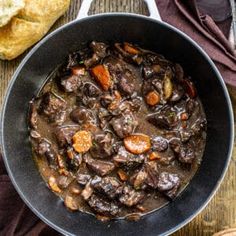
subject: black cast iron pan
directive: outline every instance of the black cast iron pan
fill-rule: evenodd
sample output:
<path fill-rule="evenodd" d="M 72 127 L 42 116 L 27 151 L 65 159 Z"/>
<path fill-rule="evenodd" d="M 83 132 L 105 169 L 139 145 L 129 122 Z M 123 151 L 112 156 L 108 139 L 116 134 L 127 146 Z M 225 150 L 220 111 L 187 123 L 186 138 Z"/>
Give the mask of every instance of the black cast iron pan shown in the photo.
<path fill-rule="evenodd" d="M 200 47 L 186 35 L 175 28 L 163 22 L 149 17 L 132 14 L 113 13 L 111 14 L 101 14 L 78 19 L 54 31 L 37 44 L 24 59 L 16 71 L 9 85 L 2 110 L 1 129 L 1 140 L 3 157 L 10 177 L 16 189 L 21 197 L 35 214 L 52 227 L 64 234 L 85 236 L 100 235 L 166 235 L 175 231 L 187 223 L 203 209 L 215 193 L 225 173 L 230 160 L 233 143 L 233 116 L 231 104 L 227 90 L 222 78 L 212 61 Z M 208 124 L 207 141 L 202 163 L 199 170 L 185 190 L 172 202 L 159 210 L 145 216 L 139 222 L 130 222 L 123 220 L 114 221 L 103 223 L 90 215 L 78 212 L 74 213 L 69 212 L 55 194 L 49 191 L 39 173 L 32 157 L 27 124 L 27 118 L 29 102 L 37 93 L 51 71 L 61 64 L 68 54 L 83 47 L 88 42 L 93 40 L 107 42 L 128 41 L 160 53 L 169 59 L 182 64 L 187 73 L 191 75 L 195 83 L 206 113 Z M 146 0 L 152 17 L 159 17 L 154 0 Z M 80 17 L 85 16 L 92 0 L 83 1 Z"/>

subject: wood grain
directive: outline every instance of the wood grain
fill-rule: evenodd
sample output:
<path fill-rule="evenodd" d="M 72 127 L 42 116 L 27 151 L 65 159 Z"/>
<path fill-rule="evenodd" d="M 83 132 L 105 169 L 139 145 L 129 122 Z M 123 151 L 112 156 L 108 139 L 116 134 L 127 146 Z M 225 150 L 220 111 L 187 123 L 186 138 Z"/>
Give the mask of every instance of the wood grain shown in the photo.
<path fill-rule="evenodd" d="M 216 232 L 225 229 L 232 227 L 236 227 L 236 149 L 234 149 L 233 155 L 229 169 L 219 190 L 208 206 L 194 220 L 173 235 L 175 236 L 190 236 L 211 235 Z M 91 5 L 90 14 L 105 12 L 115 12 L 113 11 L 139 13 L 147 15 L 147 9 L 144 3 L 140 0 L 97 0 Z M 27 52 L 15 60 L 9 62 L 5 61 L 0 61 L 0 105 L 1 105 L 9 82 L 14 72 L 19 64 L 26 54 Z M 72 0 L 70 8 L 66 14 L 57 21 L 52 30 L 74 19 L 78 12 L 80 5 L 80 0 Z M 236 113 L 236 89 L 229 87 L 229 89 L 234 109 L 234 113 Z"/>

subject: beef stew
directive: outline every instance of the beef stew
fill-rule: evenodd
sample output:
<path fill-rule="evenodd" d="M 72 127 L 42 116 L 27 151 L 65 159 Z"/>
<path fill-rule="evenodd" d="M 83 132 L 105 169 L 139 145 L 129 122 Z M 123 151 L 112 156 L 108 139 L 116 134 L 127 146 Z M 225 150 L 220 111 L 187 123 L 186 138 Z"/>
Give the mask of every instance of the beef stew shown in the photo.
<path fill-rule="evenodd" d="M 70 210 L 74 211 L 78 210 L 96 215 L 98 219 L 103 220 L 114 218 L 138 219 L 142 215 L 159 208 L 173 199 L 184 189 L 196 172 L 201 161 L 205 146 L 206 132 L 206 120 L 204 111 L 191 78 L 185 74 L 181 65 L 169 61 L 159 54 L 128 43 L 107 44 L 95 41 L 90 43 L 89 47 L 77 52 L 71 53 L 65 63 L 59 67 L 47 81 L 37 96 L 30 103 L 30 115 L 29 120 L 31 141 L 34 155 L 40 172 L 49 188 L 63 199 L 66 207 Z"/>

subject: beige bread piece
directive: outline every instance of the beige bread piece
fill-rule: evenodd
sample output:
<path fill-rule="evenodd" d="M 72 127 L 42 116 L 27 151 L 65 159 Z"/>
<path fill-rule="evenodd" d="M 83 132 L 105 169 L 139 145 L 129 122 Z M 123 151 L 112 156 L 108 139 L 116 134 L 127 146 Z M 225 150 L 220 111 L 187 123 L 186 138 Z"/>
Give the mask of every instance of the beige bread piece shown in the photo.
<path fill-rule="evenodd" d="M 25 5 L 24 0 L 0 0 L 0 27 L 1 27 L 5 25 L 10 21 L 12 17 L 18 14 L 20 10 L 24 8 Z"/>
<path fill-rule="evenodd" d="M 59 17 L 68 9 L 71 0 L 25 0 L 25 7 L 20 11 L 18 15 L 14 16 L 10 22 L 6 25 L 0 28 L 0 59 L 6 60 L 10 60 L 15 58 L 24 52 L 28 48 L 38 41 L 47 33 L 50 28 Z"/>

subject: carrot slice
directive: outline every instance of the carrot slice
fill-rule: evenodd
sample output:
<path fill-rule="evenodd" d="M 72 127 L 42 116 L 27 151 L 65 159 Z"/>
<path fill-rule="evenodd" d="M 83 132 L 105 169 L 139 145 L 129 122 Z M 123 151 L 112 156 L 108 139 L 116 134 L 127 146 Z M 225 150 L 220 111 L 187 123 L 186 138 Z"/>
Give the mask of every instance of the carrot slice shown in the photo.
<path fill-rule="evenodd" d="M 148 105 L 153 106 L 159 103 L 160 101 L 160 96 L 156 91 L 153 91 L 149 92 L 146 96 L 146 101 Z"/>
<path fill-rule="evenodd" d="M 181 113 L 181 116 L 180 117 L 182 121 L 184 121 L 188 120 L 188 114 L 185 112 Z"/>
<path fill-rule="evenodd" d="M 121 169 L 120 168 L 117 172 L 117 173 L 119 177 L 122 181 L 127 181 L 128 179 L 128 177 L 126 173 Z"/>
<path fill-rule="evenodd" d="M 94 67 L 91 70 L 91 72 L 94 77 L 103 89 L 106 91 L 111 87 L 111 77 L 109 72 L 107 68 L 103 65 L 98 65 Z"/>
<path fill-rule="evenodd" d="M 135 48 L 130 44 L 125 42 L 124 45 L 124 50 L 130 54 L 131 54 L 135 55 L 140 53 L 140 51 Z"/>
<path fill-rule="evenodd" d="M 130 152 L 134 154 L 141 154 L 147 151 L 151 148 L 151 144 L 150 137 L 144 134 L 133 134 L 135 135 L 131 135 L 125 138 L 124 141 L 125 148 Z"/>
<path fill-rule="evenodd" d="M 73 141 L 73 147 L 75 150 L 76 151 L 80 153 L 84 153 L 88 151 L 92 145 L 92 136 L 90 132 L 88 131 L 80 131 L 76 132 L 72 139 Z"/>
<path fill-rule="evenodd" d="M 149 160 L 151 161 L 155 160 L 160 159 L 160 157 L 159 153 L 155 152 L 151 152 L 149 155 Z"/>
<path fill-rule="evenodd" d="M 75 66 L 77 67 L 72 67 L 71 70 L 73 75 L 82 76 L 80 75 L 85 75 L 85 68 L 80 66 Z"/>

